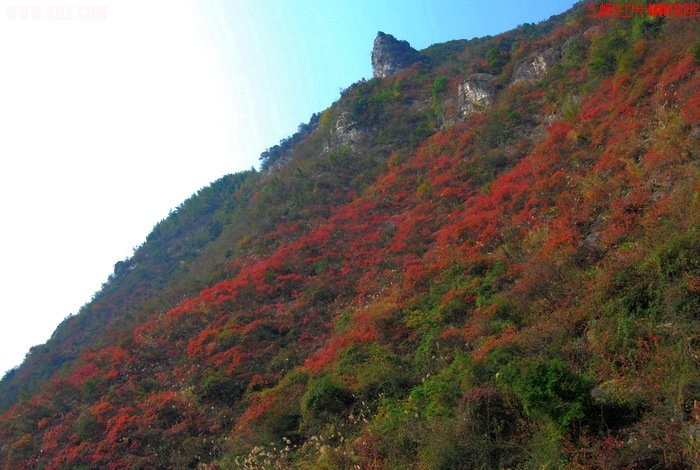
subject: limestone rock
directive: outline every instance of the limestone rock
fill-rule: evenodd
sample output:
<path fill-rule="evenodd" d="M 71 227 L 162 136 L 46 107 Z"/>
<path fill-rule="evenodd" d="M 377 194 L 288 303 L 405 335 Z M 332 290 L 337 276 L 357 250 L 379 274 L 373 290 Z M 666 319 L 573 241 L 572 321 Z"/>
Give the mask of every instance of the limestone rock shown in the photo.
<path fill-rule="evenodd" d="M 348 116 L 348 113 L 343 113 L 336 123 L 333 134 L 337 142 L 337 146 L 348 146 L 354 149 L 359 142 L 364 138 L 364 132 L 356 127 L 356 123 L 351 121 Z"/>
<path fill-rule="evenodd" d="M 458 99 L 457 108 L 462 118 L 466 118 L 470 114 L 475 111 L 489 107 L 492 103 L 492 97 L 495 95 L 494 76 L 486 73 L 478 73 L 468 76 L 465 81 L 458 86 Z"/>
<path fill-rule="evenodd" d="M 399 41 L 391 35 L 379 32 L 375 39 L 372 54 L 372 58 L 373 76 L 383 78 L 408 67 L 420 59 L 420 53 L 411 47 L 407 41 Z"/>
<path fill-rule="evenodd" d="M 533 53 L 529 55 L 521 62 L 517 66 L 514 72 L 511 85 L 523 81 L 536 81 L 541 79 L 547 74 L 548 70 L 561 59 L 561 52 L 556 49 L 552 48 L 545 51 Z"/>

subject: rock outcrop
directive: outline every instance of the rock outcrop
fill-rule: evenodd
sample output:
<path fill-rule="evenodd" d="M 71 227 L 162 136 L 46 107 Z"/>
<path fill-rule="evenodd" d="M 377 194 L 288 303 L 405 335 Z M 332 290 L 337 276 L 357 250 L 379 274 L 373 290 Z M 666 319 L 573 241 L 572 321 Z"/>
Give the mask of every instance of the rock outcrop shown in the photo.
<path fill-rule="evenodd" d="M 335 127 L 331 132 L 332 135 L 335 140 L 334 144 L 327 147 L 324 151 L 331 151 L 331 149 L 343 146 L 347 146 L 355 150 L 357 145 L 365 138 L 366 133 L 357 127 L 355 122 L 351 121 L 347 113 L 343 113 L 337 121 Z"/>
<path fill-rule="evenodd" d="M 521 62 L 516 66 L 511 83 L 514 84 L 523 81 L 536 81 L 542 79 L 547 73 L 552 66 L 561 60 L 561 52 L 553 47 L 542 52 L 537 52 L 530 54 Z"/>
<path fill-rule="evenodd" d="M 486 73 L 478 73 L 469 76 L 458 87 L 458 101 L 457 105 L 459 114 L 462 119 L 466 118 L 470 114 L 475 111 L 489 107 L 492 103 L 492 97 L 495 95 L 494 76 Z"/>
<path fill-rule="evenodd" d="M 408 67 L 414 63 L 420 60 L 420 53 L 411 47 L 407 41 L 403 41 L 398 40 L 391 35 L 379 31 L 375 39 L 372 54 L 372 58 L 373 76 L 382 78 L 394 74 L 399 71 Z"/>

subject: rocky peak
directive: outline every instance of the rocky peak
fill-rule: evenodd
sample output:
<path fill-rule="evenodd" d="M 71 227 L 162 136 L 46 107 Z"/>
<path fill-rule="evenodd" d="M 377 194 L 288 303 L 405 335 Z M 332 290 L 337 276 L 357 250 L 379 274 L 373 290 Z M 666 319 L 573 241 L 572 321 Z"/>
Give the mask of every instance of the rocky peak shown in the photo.
<path fill-rule="evenodd" d="M 375 39 L 372 54 L 372 58 L 373 76 L 382 78 L 395 73 L 410 66 L 412 64 L 419 60 L 420 56 L 419 52 L 412 48 L 408 42 L 404 40 L 398 40 L 390 34 L 386 34 L 380 31 Z"/>

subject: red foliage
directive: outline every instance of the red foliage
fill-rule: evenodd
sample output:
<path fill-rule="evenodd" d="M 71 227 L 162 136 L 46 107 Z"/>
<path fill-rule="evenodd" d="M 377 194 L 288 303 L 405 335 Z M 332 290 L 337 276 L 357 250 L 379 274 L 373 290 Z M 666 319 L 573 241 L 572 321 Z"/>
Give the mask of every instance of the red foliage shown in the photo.
<path fill-rule="evenodd" d="M 700 126 L 700 93 L 697 91 L 700 90 L 700 73 L 696 73 L 694 77 L 689 80 L 679 88 L 678 93 L 679 104 L 681 108 L 681 115 L 685 123 L 690 126 Z"/>
<path fill-rule="evenodd" d="M 665 223 L 680 229 L 692 224 L 679 193 L 693 187 L 694 167 L 679 167 L 697 156 L 695 141 L 683 126 L 700 126 L 700 75 L 690 55 L 655 53 L 652 40 L 637 42 L 633 52 L 645 58 L 639 76 L 618 74 L 601 82 L 595 91 L 580 96 L 581 109 L 571 122 L 555 121 L 546 126 L 525 102 L 544 103 L 544 114 L 555 112 L 553 92 L 567 93 L 586 70 L 571 70 L 569 80 L 545 90 L 540 85 L 499 90 L 500 110 L 510 110 L 547 133 L 521 139 L 516 135 L 486 149 L 484 136 L 494 116 L 490 110 L 472 114 L 465 123 L 447 126 L 423 142 L 410 156 L 394 151 L 383 174 L 361 191 L 334 187 L 324 197 L 337 205 L 315 202 L 305 208 L 266 222 L 259 245 L 255 241 L 213 278 L 221 280 L 182 301 L 166 313 L 141 313 L 132 335 L 114 334 L 112 345 L 89 352 L 58 374 L 35 396 L 2 416 L 8 424 L 21 417 L 24 428 L 0 425 L 0 441 L 18 455 L 23 451 L 32 457 L 18 457 L 14 468 L 138 467 L 155 460 L 158 445 L 191 443 L 197 439 L 226 442 L 225 431 L 254 443 L 256 430 L 265 426 L 265 416 L 284 413 L 290 398 L 277 388 L 292 367 L 304 366 L 313 376 L 330 368 L 343 350 L 355 344 L 376 342 L 410 362 L 410 346 L 424 332 L 396 313 L 413 310 L 437 318 L 452 307 L 449 320 L 432 339 L 445 351 L 470 348 L 475 362 L 488 361 L 493 349 L 518 341 L 533 349 L 545 348 L 535 332 L 549 334 L 554 321 L 572 330 L 591 319 L 600 306 L 589 292 L 613 290 L 617 274 L 646 255 L 638 234 L 651 234 Z M 660 340 L 651 334 L 624 339 L 629 348 L 621 354 L 604 340 L 577 346 L 657 385 L 665 379 L 658 369 Z M 196 398 L 205 380 L 223 376 L 240 381 L 242 398 L 217 406 Z M 354 445 L 366 468 L 383 466 L 389 460 L 377 435 L 360 431 Z M 683 283 L 693 295 L 700 291 L 700 277 L 695 272 L 683 272 Z M 616 453 L 621 442 L 610 437 L 596 444 L 604 455 Z M 463 395 L 466 402 L 488 397 L 492 390 L 484 387 Z M 563 43 L 574 33 L 566 26 L 545 40 Z M 596 254 L 583 268 L 578 265 L 576 255 L 587 248 Z M 619 247 L 632 240 L 638 252 Z M 528 325 L 528 337 L 513 323 Z M 581 296 L 589 302 L 572 308 Z M 253 202 L 266 196 L 256 191 Z M 497 303 L 505 298 L 508 309 Z"/>
<path fill-rule="evenodd" d="M 248 286 L 248 281 L 241 279 L 235 279 L 233 280 L 220 282 L 212 287 L 204 290 L 200 292 L 199 298 L 208 305 L 213 306 L 218 306 L 228 301 L 235 300 L 239 292 Z M 197 306 L 195 299 L 190 299 L 175 309 L 171 310 L 170 315 L 175 315 L 181 310 L 184 312 L 192 312 Z"/>
<path fill-rule="evenodd" d="M 114 443 L 118 443 L 123 441 L 133 434 L 136 427 L 136 410 L 131 406 L 123 406 L 119 409 L 119 413 L 107 423 L 106 438 L 108 442 Z"/>
<path fill-rule="evenodd" d="M 212 343 L 212 339 L 216 337 L 218 333 L 217 331 L 208 329 L 201 332 L 194 338 L 189 341 L 186 351 L 188 357 L 192 358 L 196 356 L 201 356 L 210 355 L 213 351 L 215 344 Z M 204 343 L 210 343 L 206 345 L 206 347 Z"/>
<path fill-rule="evenodd" d="M 101 375 L 101 370 L 93 363 L 88 363 L 83 366 L 71 374 L 70 378 L 68 379 L 71 384 L 77 387 L 81 387 L 86 380 L 94 378 Z"/>
<path fill-rule="evenodd" d="M 690 55 L 687 55 L 681 59 L 676 61 L 670 66 L 668 70 L 661 78 L 659 85 L 660 88 L 668 88 L 680 81 L 681 81 L 691 76 L 694 72 L 698 70 L 698 66 L 695 62 L 694 58 Z"/>
<path fill-rule="evenodd" d="M 321 350 L 308 357 L 304 363 L 304 367 L 309 370 L 313 375 L 317 374 L 336 359 L 339 351 L 346 348 L 352 344 L 357 344 L 375 341 L 377 334 L 377 327 L 374 321 L 368 312 L 364 311 L 357 315 L 347 333 L 331 338 Z"/>
<path fill-rule="evenodd" d="M 490 336 L 484 339 L 476 350 L 472 354 L 473 359 L 477 362 L 485 360 L 488 354 L 497 347 L 513 342 L 517 336 L 518 331 L 516 326 L 510 324 L 502 334 Z"/>

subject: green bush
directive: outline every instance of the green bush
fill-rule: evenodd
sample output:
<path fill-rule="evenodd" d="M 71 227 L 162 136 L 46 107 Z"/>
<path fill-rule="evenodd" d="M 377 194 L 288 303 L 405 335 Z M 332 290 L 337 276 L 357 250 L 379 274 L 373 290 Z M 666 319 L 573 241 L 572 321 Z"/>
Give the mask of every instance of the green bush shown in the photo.
<path fill-rule="evenodd" d="M 502 53 L 497 47 L 492 47 L 487 51 L 486 55 L 486 59 L 489 68 L 489 72 L 494 75 L 498 75 L 502 72 L 504 67 L 508 62 L 510 58 L 509 53 Z"/>
<path fill-rule="evenodd" d="M 571 370 L 567 364 L 558 360 L 538 361 L 525 366 L 520 374 L 510 365 L 505 375 L 512 384 L 513 389 L 519 396 L 522 402 L 525 413 L 531 416 L 536 415 L 544 415 L 548 417 L 562 429 L 569 429 L 576 423 L 583 422 L 592 406 L 591 391 L 594 385 L 590 379 Z"/>
<path fill-rule="evenodd" d="M 379 409 L 372 420 L 368 431 L 363 438 L 364 444 L 360 454 L 368 454 L 363 460 L 370 460 L 375 468 L 415 468 L 415 463 L 418 458 L 418 452 L 423 446 L 423 441 L 425 436 L 424 421 L 419 418 L 417 411 L 410 401 L 387 399 Z"/>
<path fill-rule="evenodd" d="M 436 77 L 431 86 L 431 93 L 433 100 L 437 100 L 441 94 L 447 90 L 447 86 L 449 82 L 449 77 L 441 76 Z"/>
<path fill-rule="evenodd" d="M 664 18 L 656 16 L 647 16 L 645 15 L 641 17 L 636 16 L 633 18 L 632 35 L 635 40 L 644 39 L 652 39 L 658 36 L 661 30 L 661 28 L 664 22 Z"/>
<path fill-rule="evenodd" d="M 582 64 L 586 56 L 587 52 L 587 46 L 582 38 L 577 38 L 570 43 L 564 55 L 565 60 L 569 66 L 576 67 Z"/>
<path fill-rule="evenodd" d="M 358 385 L 356 391 L 359 397 L 365 400 L 374 401 L 383 397 L 393 397 L 400 398 L 405 396 L 413 383 L 407 370 L 395 361 L 383 360 L 385 361 L 372 361 L 358 371 Z"/>
<path fill-rule="evenodd" d="M 618 64 L 630 47 L 629 41 L 626 30 L 619 30 L 614 33 L 602 36 L 593 43 L 591 49 L 593 58 L 588 65 L 591 72 L 594 77 L 603 77 L 611 75 L 617 71 Z M 630 58 L 625 58 L 625 63 L 631 62 Z"/>
<path fill-rule="evenodd" d="M 464 439 L 455 438 L 460 430 L 456 428 L 454 419 L 436 417 L 421 426 L 421 444 L 418 450 L 417 460 L 419 469 L 454 469 L 463 468 L 466 461 L 471 460 L 468 451 L 467 443 Z"/>
<path fill-rule="evenodd" d="M 471 359 L 463 353 L 457 353 L 452 363 L 447 367 L 435 375 L 424 379 L 421 384 L 413 388 L 410 394 L 410 398 L 424 416 L 430 418 L 438 416 L 452 416 L 463 392 L 462 386 L 471 369 L 470 363 Z"/>
<path fill-rule="evenodd" d="M 694 59 L 694 60 L 696 64 L 700 64 L 700 41 L 698 41 L 690 46 L 690 53 Z"/>
<path fill-rule="evenodd" d="M 234 403 L 239 400 L 245 392 L 247 385 L 246 381 L 236 378 L 223 375 L 211 375 L 202 381 L 201 385 L 197 386 L 197 394 L 202 401 L 209 402 Z"/>
<path fill-rule="evenodd" d="M 74 429 L 79 439 L 86 440 L 97 439 L 100 434 L 104 431 L 104 427 L 100 424 L 94 416 L 89 410 L 85 410 L 77 419 L 74 424 Z"/>
<path fill-rule="evenodd" d="M 338 421 L 348 412 L 350 407 L 354 401 L 354 397 L 344 386 L 328 375 L 324 375 L 310 382 L 306 393 L 302 398 L 302 416 L 304 424 L 308 427 L 313 428 Z"/>

